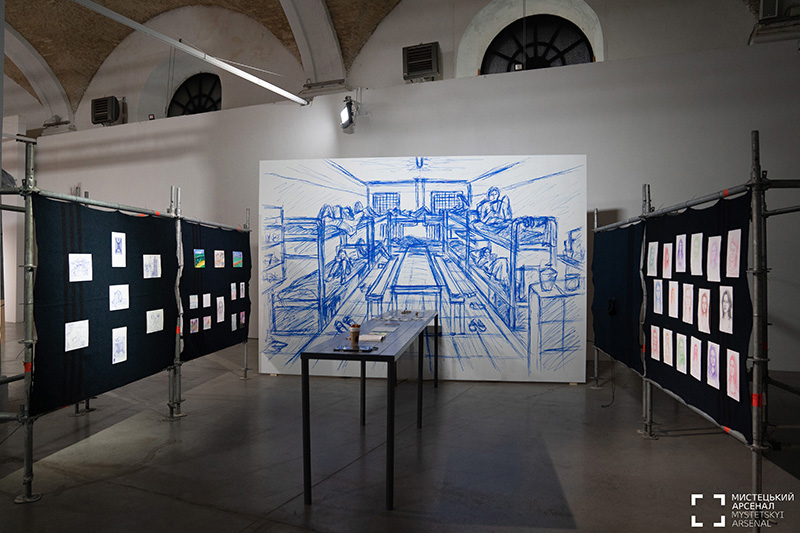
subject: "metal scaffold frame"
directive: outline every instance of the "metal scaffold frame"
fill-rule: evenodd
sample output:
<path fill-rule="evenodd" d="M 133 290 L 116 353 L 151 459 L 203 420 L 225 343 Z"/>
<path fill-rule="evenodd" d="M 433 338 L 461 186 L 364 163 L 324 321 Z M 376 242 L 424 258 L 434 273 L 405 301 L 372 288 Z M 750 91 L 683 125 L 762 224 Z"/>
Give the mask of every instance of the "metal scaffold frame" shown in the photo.
<path fill-rule="evenodd" d="M 33 202 L 33 195 L 95 207 L 127 212 L 142 215 L 175 219 L 178 267 L 175 285 L 175 295 L 178 308 L 178 318 L 175 330 L 175 356 L 173 364 L 167 368 L 169 375 L 168 403 L 169 413 L 167 420 L 177 420 L 186 414 L 181 412 L 181 367 L 183 363 L 181 359 L 183 310 L 181 302 L 180 283 L 183 266 L 183 248 L 181 228 L 182 221 L 225 230 L 250 232 L 249 208 L 245 225 L 240 227 L 183 217 L 181 213 L 181 188 L 171 187 L 170 206 L 165 214 L 158 211 L 126 205 L 100 201 L 76 195 L 69 195 L 37 189 L 34 173 L 34 153 L 35 139 L 17 136 L 17 141 L 25 143 L 25 175 L 21 187 L 0 187 L 0 195 L 21 195 L 24 199 L 24 207 L 4 204 L 0 205 L 0 211 L 11 211 L 24 213 L 24 251 L 23 264 L 24 294 L 23 299 L 24 337 L 21 342 L 24 346 L 23 373 L 11 376 L 0 376 L 0 387 L 13 382 L 24 381 L 25 400 L 18 412 L 0 412 L 0 421 L 16 421 L 24 426 L 23 493 L 15 498 L 15 503 L 31 503 L 41 499 L 41 494 L 33 494 L 33 425 L 40 415 L 32 416 L 30 412 L 35 339 L 34 302 L 35 244 Z M 242 379 L 247 379 L 247 345 L 246 340 L 243 344 L 244 372 Z M 87 398 L 85 413 L 90 411 Z M 76 415 L 80 413 L 76 403 Z"/>
<path fill-rule="evenodd" d="M 751 335 L 751 353 L 748 358 L 752 363 L 752 381 L 751 386 L 752 444 L 744 436 L 734 431 L 728 431 L 732 436 L 749 445 L 751 452 L 752 492 L 758 494 L 762 493 L 762 469 L 763 453 L 766 448 L 764 436 L 766 423 L 765 400 L 767 383 L 781 384 L 768 378 L 768 360 L 767 241 L 766 219 L 770 216 L 800 212 L 800 206 L 796 206 L 769 211 L 766 206 L 766 192 L 772 188 L 800 188 L 800 180 L 769 180 L 761 167 L 760 156 L 759 131 L 752 131 L 751 136 L 751 166 L 750 179 L 747 183 L 662 209 L 654 210 L 651 206 L 649 185 L 643 185 L 642 215 L 627 220 L 595 228 L 595 233 L 623 227 L 646 219 L 682 211 L 688 208 L 751 191 L 751 213 L 752 277 L 753 327 Z M 653 429 L 652 385 L 661 386 L 643 375 L 643 428 L 640 432 L 644 438 L 654 438 Z M 595 386 L 598 386 L 597 359 L 599 349 L 595 347 Z M 688 406 L 718 426 L 723 428 L 707 414 L 693 407 Z M 667 394 L 684 403 L 682 399 L 670 391 L 662 388 Z M 595 226 L 597 226 L 597 212 L 595 212 Z"/>

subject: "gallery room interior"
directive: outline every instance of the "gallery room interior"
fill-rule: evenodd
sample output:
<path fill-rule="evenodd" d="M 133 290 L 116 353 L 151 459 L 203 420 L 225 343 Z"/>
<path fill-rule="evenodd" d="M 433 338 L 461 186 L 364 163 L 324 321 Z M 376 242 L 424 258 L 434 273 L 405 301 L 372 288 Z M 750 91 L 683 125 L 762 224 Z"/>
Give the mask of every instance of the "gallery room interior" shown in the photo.
<path fill-rule="evenodd" d="M 796 217 L 800 216 L 800 3 L 792 0 L 623 1 L 619 0 L 237 0 L 130 2 L 119 0 L 4 0 L 3 37 L 2 225 L 0 229 L 0 519 L 3 531 L 644 531 L 800 529 L 800 379 Z"/>

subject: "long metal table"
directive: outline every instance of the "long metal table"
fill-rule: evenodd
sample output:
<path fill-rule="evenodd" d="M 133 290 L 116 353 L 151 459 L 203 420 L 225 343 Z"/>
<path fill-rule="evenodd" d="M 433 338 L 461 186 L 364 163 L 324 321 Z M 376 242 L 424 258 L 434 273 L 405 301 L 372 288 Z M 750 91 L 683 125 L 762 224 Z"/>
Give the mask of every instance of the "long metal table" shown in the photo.
<path fill-rule="evenodd" d="M 417 428 L 422 428 L 422 398 L 424 350 L 424 336 L 426 327 L 433 320 L 435 330 L 434 351 L 434 388 L 438 387 L 439 319 L 436 309 L 431 311 L 390 312 L 361 324 L 361 333 L 365 334 L 377 329 L 396 326 L 395 330 L 387 334 L 381 342 L 362 342 L 361 346 L 377 346 L 375 350 L 368 352 L 342 351 L 337 348 L 350 345 L 346 335 L 339 335 L 320 342 L 301 352 L 302 380 L 304 501 L 307 506 L 312 503 L 310 416 L 310 394 L 309 361 L 322 359 L 331 360 L 361 361 L 361 380 L 360 384 L 361 400 L 361 426 L 366 424 L 366 362 L 387 362 L 386 459 L 386 510 L 393 509 L 395 416 L 395 392 L 397 372 L 397 362 L 405 353 L 414 340 L 418 339 Z"/>

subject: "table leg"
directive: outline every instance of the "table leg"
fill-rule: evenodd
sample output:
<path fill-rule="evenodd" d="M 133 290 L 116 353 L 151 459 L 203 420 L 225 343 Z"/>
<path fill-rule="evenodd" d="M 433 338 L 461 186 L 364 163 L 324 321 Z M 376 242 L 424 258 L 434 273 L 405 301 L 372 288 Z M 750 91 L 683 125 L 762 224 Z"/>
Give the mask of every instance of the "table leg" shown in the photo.
<path fill-rule="evenodd" d="M 422 412 L 423 390 L 423 368 L 424 352 L 423 348 L 425 339 L 424 330 L 419 334 L 418 343 L 418 367 L 417 400 L 417 427 L 422 428 Z"/>
<path fill-rule="evenodd" d="M 434 327 L 435 331 L 434 342 L 434 387 L 438 388 L 439 361 L 439 319 L 438 313 L 434 318 Z"/>
<path fill-rule="evenodd" d="M 393 360 L 388 363 L 387 390 L 387 419 L 386 423 L 387 431 L 386 460 L 386 510 L 393 510 L 393 495 L 394 461 L 395 417 L 395 392 L 396 370 L 396 362 Z"/>
<path fill-rule="evenodd" d="M 310 433 L 309 378 L 309 363 L 307 358 L 301 358 L 302 376 L 302 406 L 303 428 L 303 460 L 304 482 L 304 502 L 307 506 L 311 504 L 311 466 Z"/>
<path fill-rule="evenodd" d="M 366 361 L 362 360 L 360 364 L 361 368 L 360 398 L 361 424 L 363 426 L 365 425 L 366 411 Z"/>

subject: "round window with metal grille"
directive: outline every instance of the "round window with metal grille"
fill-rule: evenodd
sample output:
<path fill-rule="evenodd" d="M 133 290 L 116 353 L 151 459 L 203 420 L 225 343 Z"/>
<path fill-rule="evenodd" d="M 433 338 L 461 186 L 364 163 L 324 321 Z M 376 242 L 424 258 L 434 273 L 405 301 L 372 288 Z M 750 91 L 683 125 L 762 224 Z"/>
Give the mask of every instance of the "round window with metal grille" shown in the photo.
<path fill-rule="evenodd" d="M 175 92 L 168 108 L 167 117 L 195 114 L 221 110 L 221 84 L 219 76 L 209 73 L 199 73 L 188 78 Z"/>
<path fill-rule="evenodd" d="M 496 36 L 487 49 L 482 62 L 481 73 L 487 74 L 544 68 L 567 65 L 594 62 L 594 55 L 590 42 L 581 30 L 573 23 L 566 19 L 553 15 L 533 15 L 518 20 L 507 26 Z"/>

